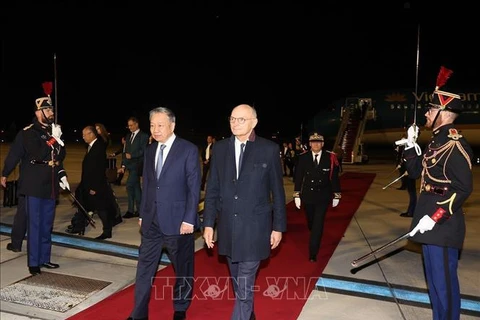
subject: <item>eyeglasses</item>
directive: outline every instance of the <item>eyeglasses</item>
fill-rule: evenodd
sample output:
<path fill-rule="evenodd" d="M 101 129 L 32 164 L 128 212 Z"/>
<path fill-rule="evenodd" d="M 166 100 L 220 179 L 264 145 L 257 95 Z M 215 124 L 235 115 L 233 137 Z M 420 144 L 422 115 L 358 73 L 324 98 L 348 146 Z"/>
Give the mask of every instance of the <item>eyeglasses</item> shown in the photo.
<path fill-rule="evenodd" d="M 230 123 L 234 123 L 236 121 L 240 124 L 244 124 L 246 120 L 251 120 L 256 118 L 244 118 L 242 117 L 238 118 L 232 117 L 228 117 L 228 119 Z"/>

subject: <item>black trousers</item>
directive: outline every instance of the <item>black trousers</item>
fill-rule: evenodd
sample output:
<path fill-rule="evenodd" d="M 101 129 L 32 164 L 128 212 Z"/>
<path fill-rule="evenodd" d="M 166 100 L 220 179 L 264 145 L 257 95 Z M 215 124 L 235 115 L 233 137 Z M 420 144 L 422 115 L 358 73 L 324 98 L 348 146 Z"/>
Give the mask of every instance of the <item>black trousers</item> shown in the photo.
<path fill-rule="evenodd" d="M 309 247 L 309 251 L 310 257 L 314 256 L 316 257 L 318 253 L 320 248 L 321 240 L 323 234 L 324 222 L 326 214 L 330 201 L 331 200 L 327 199 L 318 203 L 314 204 L 305 203 L 304 205 L 306 216 L 307 221 L 307 225 L 310 231 Z"/>
<path fill-rule="evenodd" d="M 202 172 L 201 186 L 201 190 L 204 190 L 205 188 L 206 183 L 209 169 L 210 165 L 210 163 L 208 162 L 205 164 L 204 162 Z"/>
<path fill-rule="evenodd" d="M 18 195 L 18 201 L 16 213 L 14 217 L 11 234 L 11 242 L 14 248 L 21 250 L 23 242 L 27 229 L 27 218 L 26 209 L 25 196 L 21 195 Z"/>
<path fill-rule="evenodd" d="M 408 208 L 406 212 L 412 215 L 414 213 L 417 201 L 416 181 L 417 180 L 406 177 L 403 178 L 406 180 L 406 188 L 409 195 L 409 203 Z"/>

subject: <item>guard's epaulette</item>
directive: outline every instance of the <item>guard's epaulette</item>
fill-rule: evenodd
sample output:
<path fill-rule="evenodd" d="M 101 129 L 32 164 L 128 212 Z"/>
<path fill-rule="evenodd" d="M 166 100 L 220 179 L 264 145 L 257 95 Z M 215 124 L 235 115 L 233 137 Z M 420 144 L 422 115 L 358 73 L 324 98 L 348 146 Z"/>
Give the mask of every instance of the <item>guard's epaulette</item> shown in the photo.
<path fill-rule="evenodd" d="M 457 130 L 458 129 L 452 128 L 449 129 L 449 134 L 447 135 L 450 139 L 454 140 L 458 140 L 463 137 Z"/>
<path fill-rule="evenodd" d="M 27 130 L 33 126 L 33 123 L 23 128 L 23 130 Z"/>

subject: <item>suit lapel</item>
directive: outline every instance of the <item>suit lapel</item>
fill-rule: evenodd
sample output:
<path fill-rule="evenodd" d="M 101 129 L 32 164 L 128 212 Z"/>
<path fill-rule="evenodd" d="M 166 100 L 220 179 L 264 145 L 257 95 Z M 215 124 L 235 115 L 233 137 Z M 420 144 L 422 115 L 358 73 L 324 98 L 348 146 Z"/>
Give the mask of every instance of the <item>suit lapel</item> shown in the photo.
<path fill-rule="evenodd" d="M 227 171 L 231 173 L 230 177 L 236 178 L 236 168 L 235 147 L 235 138 L 233 135 L 230 139 L 228 148 L 227 153 L 225 158 Z"/>
<path fill-rule="evenodd" d="M 150 158 L 154 160 L 152 161 L 151 161 L 150 165 L 149 165 L 151 169 L 155 176 L 156 176 L 156 157 L 156 153 L 158 146 L 159 143 L 155 141 L 155 145 L 152 144 L 150 148 L 146 149 L 149 150 L 146 152 L 150 152 L 152 155 L 146 159 Z"/>
<path fill-rule="evenodd" d="M 178 141 L 180 140 L 178 139 L 180 138 L 176 137 L 172 145 L 170 151 L 169 149 L 168 155 L 166 159 L 164 158 L 163 166 L 161 172 L 160 176 L 162 176 L 165 171 L 169 169 L 169 168 L 172 164 L 174 160 L 171 160 L 177 158 L 176 154 L 178 153 L 180 149 Z"/>

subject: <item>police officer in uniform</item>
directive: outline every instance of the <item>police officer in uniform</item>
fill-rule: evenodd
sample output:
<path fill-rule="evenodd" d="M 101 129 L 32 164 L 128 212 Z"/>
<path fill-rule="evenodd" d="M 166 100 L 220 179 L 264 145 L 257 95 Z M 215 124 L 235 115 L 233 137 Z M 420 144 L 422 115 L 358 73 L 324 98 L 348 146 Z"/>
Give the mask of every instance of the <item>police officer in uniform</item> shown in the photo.
<path fill-rule="evenodd" d="M 433 319 L 460 319 L 460 291 L 457 273 L 459 254 L 465 238 L 465 212 L 461 208 L 473 190 L 472 160 L 473 154 L 471 148 L 460 132 L 455 129 L 454 122 L 462 110 L 462 103 L 459 95 L 439 90 L 441 75 L 449 70 L 442 67 L 429 108 L 425 115 L 427 121 L 425 127 L 433 129 L 431 140 L 422 155 L 415 141 L 418 134 L 418 127 L 412 125 L 408 130 L 405 152 L 406 165 L 409 176 L 417 178 L 421 177 L 421 186 L 420 193 L 412 222 L 411 239 L 415 242 L 422 244 L 422 249 L 425 272 L 433 314 Z"/>
<path fill-rule="evenodd" d="M 306 215 L 308 227 L 310 231 L 309 250 L 309 258 L 311 262 L 316 262 L 318 252 L 319 252 L 325 217 L 328 207 L 331 202 L 333 207 L 337 206 L 341 197 L 341 191 L 339 177 L 339 163 L 335 153 L 329 151 L 323 150 L 324 142 L 324 138 L 316 132 L 309 137 L 310 152 L 306 152 L 299 156 L 294 175 L 294 200 L 296 206 L 299 210 L 303 202 Z"/>
<path fill-rule="evenodd" d="M 35 117 L 32 124 L 23 130 L 23 139 L 27 162 L 23 165 L 24 172 L 23 191 L 25 195 L 27 218 L 28 218 L 27 235 L 28 268 L 31 274 L 36 275 L 41 273 L 40 267 L 51 268 L 58 268 L 59 265 L 51 262 L 51 234 L 54 220 L 56 201 L 59 191 L 59 186 L 70 191 L 70 188 L 63 165 L 66 154 L 64 143 L 60 138 L 62 134 L 60 126 L 53 123 L 54 117 L 53 106 L 49 96 L 36 99 Z"/>

